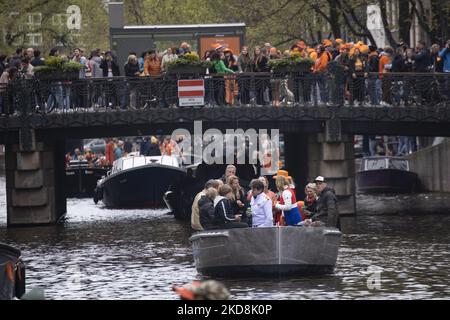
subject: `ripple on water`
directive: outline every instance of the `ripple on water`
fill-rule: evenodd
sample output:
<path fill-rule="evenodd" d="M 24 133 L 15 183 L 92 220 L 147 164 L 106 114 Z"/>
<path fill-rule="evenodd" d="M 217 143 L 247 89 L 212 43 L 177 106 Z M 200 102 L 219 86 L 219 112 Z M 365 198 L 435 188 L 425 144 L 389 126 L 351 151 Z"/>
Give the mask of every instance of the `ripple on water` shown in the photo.
<path fill-rule="evenodd" d="M 202 277 L 196 272 L 188 239 L 191 231 L 188 224 L 176 221 L 163 210 L 112 210 L 94 204 L 91 199 L 69 199 L 67 219 L 63 226 L 5 229 L 6 213 L 4 188 L 0 188 L 0 239 L 22 249 L 27 268 L 27 288 L 44 287 L 48 299 L 178 299 L 171 289 L 172 285 L 180 285 Z M 450 284 L 448 280 L 450 273 L 450 234 L 448 230 L 450 215 L 417 214 L 407 215 L 394 215 L 395 211 L 402 207 L 430 210 L 437 195 L 427 194 L 414 198 L 402 196 L 358 196 L 358 206 L 363 208 L 360 216 L 342 218 L 343 236 L 335 273 L 327 276 L 301 277 L 294 279 L 221 279 L 230 290 L 233 299 L 444 299 L 450 297 Z M 367 282 L 374 267 L 380 268 L 380 288 L 368 289 Z M 439 195 L 438 204 L 449 202 L 450 195 Z M 4 178 L 0 176 L 0 187 L 4 182 Z"/>

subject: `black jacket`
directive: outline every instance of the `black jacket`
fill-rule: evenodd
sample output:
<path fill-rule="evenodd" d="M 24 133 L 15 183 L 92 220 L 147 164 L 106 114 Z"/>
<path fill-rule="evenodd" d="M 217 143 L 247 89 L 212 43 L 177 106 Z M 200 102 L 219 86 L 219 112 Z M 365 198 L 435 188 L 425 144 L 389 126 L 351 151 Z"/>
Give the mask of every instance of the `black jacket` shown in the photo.
<path fill-rule="evenodd" d="M 378 55 L 370 55 L 368 59 L 368 71 L 371 72 L 379 72 L 379 59 Z"/>
<path fill-rule="evenodd" d="M 308 203 L 307 198 L 306 196 L 304 200 L 305 212 L 308 217 L 312 217 L 317 211 L 317 200 L 312 202 L 313 203 Z"/>
<path fill-rule="evenodd" d="M 218 196 L 214 202 L 214 224 L 218 226 L 223 225 L 230 222 L 236 222 L 229 199 L 219 196 Z"/>
<path fill-rule="evenodd" d="M 45 65 L 44 61 L 40 58 L 33 58 L 35 59 L 31 60 L 30 64 L 34 67 L 40 66 L 44 66 Z"/>
<path fill-rule="evenodd" d="M 428 68 L 431 64 L 431 58 L 430 54 L 428 50 L 424 48 L 420 52 L 416 54 L 414 60 L 415 60 L 414 67 L 414 71 L 417 72 L 428 72 L 429 70 Z"/>
<path fill-rule="evenodd" d="M 394 72 L 406 72 L 406 69 L 405 60 L 402 55 L 395 55 L 392 62 L 392 67 L 391 71 Z"/>
<path fill-rule="evenodd" d="M 242 216 L 242 222 L 246 222 L 246 212 L 249 205 L 249 204 L 245 196 L 245 193 L 243 189 L 239 190 L 240 198 L 239 200 L 244 204 L 244 207 L 239 207 L 239 204 L 238 206 L 237 201 L 230 201 L 233 213 L 236 214 L 241 214 Z"/>
<path fill-rule="evenodd" d="M 215 228 L 214 222 L 215 212 L 214 203 L 208 197 L 204 196 L 202 196 L 198 202 L 200 223 L 202 227 L 206 230 Z"/>
<path fill-rule="evenodd" d="M 356 73 L 358 74 L 362 73 L 367 72 L 369 71 L 369 67 L 367 61 L 362 57 L 358 58 L 361 60 L 362 64 L 362 70 L 355 70 L 356 59 L 355 58 L 351 58 L 348 63 L 349 70 L 350 74 Z"/>
<path fill-rule="evenodd" d="M 139 72 L 139 65 L 138 63 L 134 64 L 128 63 L 124 66 L 125 76 L 128 77 L 137 77 L 136 73 Z"/>
<path fill-rule="evenodd" d="M 111 62 L 111 67 L 114 78 L 116 76 L 120 76 L 120 72 L 119 68 L 117 64 L 113 59 Z M 100 67 L 103 71 L 103 77 L 108 77 L 108 61 L 104 60 L 102 60 Z"/>
<path fill-rule="evenodd" d="M 334 189 L 330 188 L 331 187 L 326 187 L 321 193 L 317 202 L 316 213 L 312 216 L 312 220 L 317 221 L 317 220 L 321 221 L 326 224 L 327 228 L 328 227 L 340 228 L 340 222 L 338 206 L 338 202 L 335 193 Z"/>
<path fill-rule="evenodd" d="M 148 156 L 159 156 L 161 155 L 161 151 L 158 144 L 150 143 L 147 150 L 146 151 L 145 155 Z"/>

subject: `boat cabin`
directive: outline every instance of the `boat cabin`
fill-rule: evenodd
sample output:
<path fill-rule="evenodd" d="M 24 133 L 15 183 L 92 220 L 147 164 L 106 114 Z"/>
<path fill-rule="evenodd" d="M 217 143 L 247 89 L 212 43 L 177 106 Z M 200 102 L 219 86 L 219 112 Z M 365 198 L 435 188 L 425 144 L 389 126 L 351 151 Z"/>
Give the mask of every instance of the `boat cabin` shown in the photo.
<path fill-rule="evenodd" d="M 164 155 L 162 156 L 132 156 L 124 157 L 114 161 L 113 167 L 111 171 L 112 174 L 125 170 L 143 166 L 154 164 L 164 165 L 168 166 L 177 167 L 181 167 L 177 157 Z"/>
<path fill-rule="evenodd" d="M 379 156 L 375 157 L 367 157 L 362 159 L 360 167 L 360 171 L 380 170 L 385 169 L 393 169 L 405 171 L 410 171 L 408 159 L 403 158 L 399 157 L 388 157 Z"/>

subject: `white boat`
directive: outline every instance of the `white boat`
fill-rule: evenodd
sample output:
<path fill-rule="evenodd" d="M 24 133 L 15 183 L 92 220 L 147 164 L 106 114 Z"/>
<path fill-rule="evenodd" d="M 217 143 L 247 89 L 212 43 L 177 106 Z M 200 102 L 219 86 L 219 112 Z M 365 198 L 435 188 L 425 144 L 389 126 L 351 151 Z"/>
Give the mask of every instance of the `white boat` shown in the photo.
<path fill-rule="evenodd" d="M 144 156 L 132 154 L 114 161 L 112 169 L 108 172 L 107 176 L 99 180 L 94 201 L 102 200 L 107 207 L 125 208 L 130 207 L 140 208 L 147 207 L 159 207 L 164 206 L 163 195 L 169 188 L 173 184 L 179 183 L 186 175 L 186 169 L 182 167 L 178 157 L 165 155 L 159 156 Z"/>

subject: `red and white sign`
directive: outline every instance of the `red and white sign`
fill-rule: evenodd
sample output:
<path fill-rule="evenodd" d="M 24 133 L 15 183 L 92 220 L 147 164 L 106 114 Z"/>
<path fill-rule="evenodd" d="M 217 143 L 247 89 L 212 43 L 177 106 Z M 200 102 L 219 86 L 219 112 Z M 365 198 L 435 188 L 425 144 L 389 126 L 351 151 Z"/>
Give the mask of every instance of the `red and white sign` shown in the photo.
<path fill-rule="evenodd" d="M 200 106 L 204 105 L 205 88 L 203 79 L 194 79 L 190 80 L 178 80 L 178 92 L 179 102 L 180 106 Z"/>

